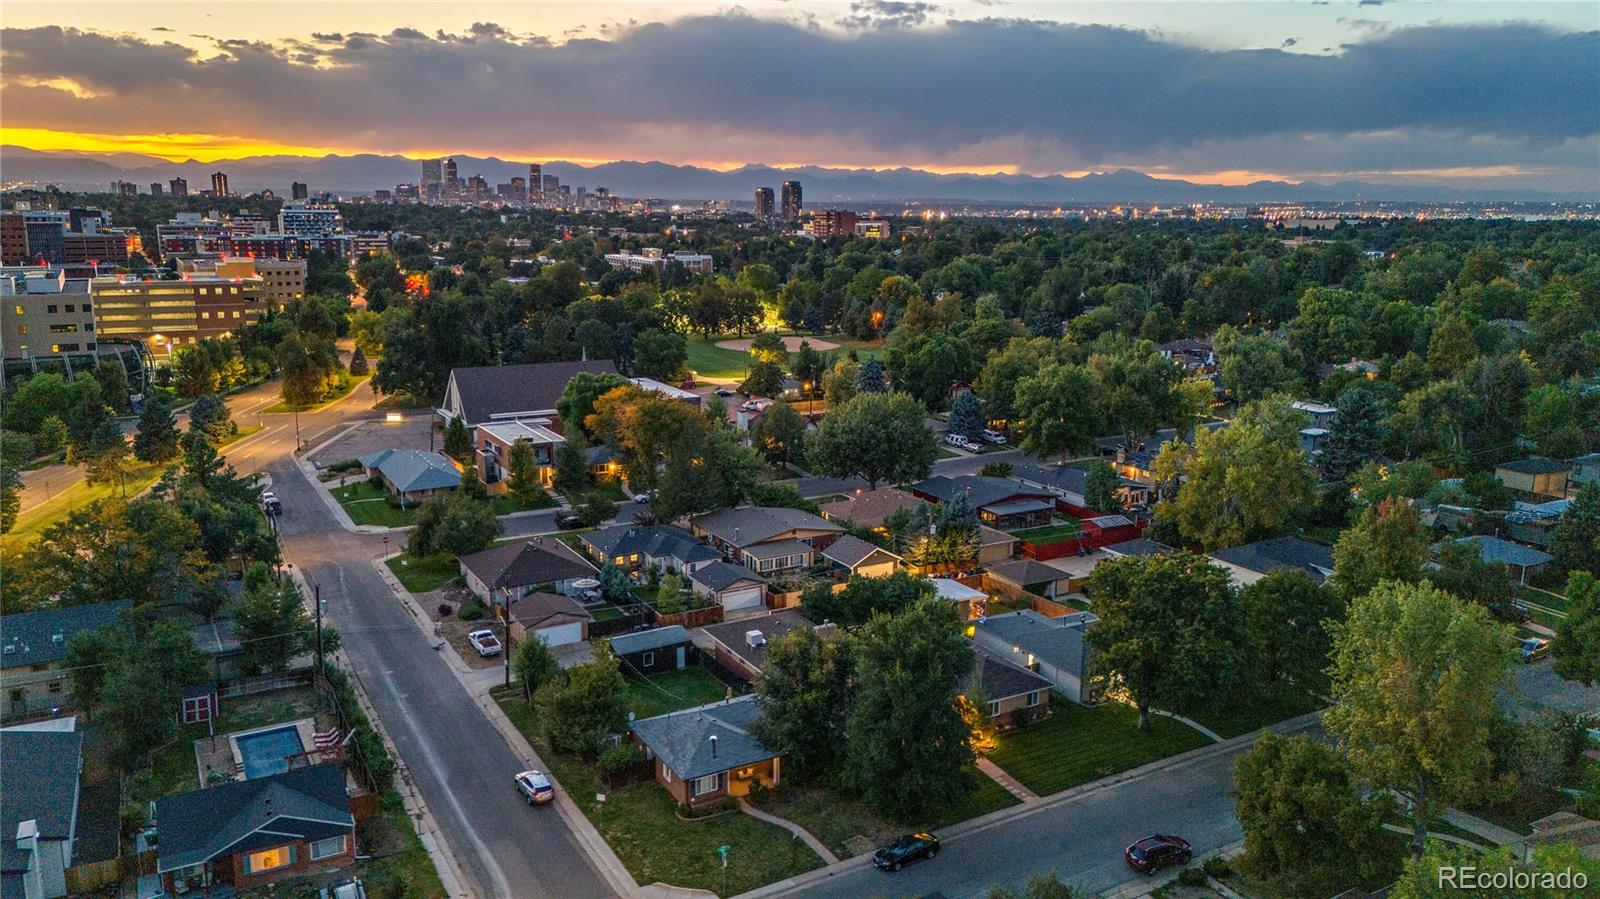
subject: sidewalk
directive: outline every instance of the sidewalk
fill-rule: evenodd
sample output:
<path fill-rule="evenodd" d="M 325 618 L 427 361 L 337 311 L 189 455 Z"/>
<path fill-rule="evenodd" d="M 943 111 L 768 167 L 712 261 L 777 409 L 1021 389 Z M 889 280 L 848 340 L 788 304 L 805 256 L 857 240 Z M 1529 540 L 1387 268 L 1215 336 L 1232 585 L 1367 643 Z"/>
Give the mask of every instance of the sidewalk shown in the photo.
<path fill-rule="evenodd" d="M 1441 817 L 1445 822 L 1479 836 L 1486 840 L 1499 845 L 1514 846 L 1525 841 L 1526 836 L 1514 832 L 1456 809 L 1445 809 Z"/>
<path fill-rule="evenodd" d="M 745 798 L 741 797 L 739 801 L 740 810 L 751 817 L 781 827 L 800 838 L 828 864 L 837 864 L 840 860 L 828 847 L 808 831 L 798 824 L 783 818 L 761 811 L 750 804 Z"/>
<path fill-rule="evenodd" d="M 975 764 L 979 771 L 993 780 L 1025 803 L 1040 800 L 1039 796 L 986 757 L 979 757 Z"/>

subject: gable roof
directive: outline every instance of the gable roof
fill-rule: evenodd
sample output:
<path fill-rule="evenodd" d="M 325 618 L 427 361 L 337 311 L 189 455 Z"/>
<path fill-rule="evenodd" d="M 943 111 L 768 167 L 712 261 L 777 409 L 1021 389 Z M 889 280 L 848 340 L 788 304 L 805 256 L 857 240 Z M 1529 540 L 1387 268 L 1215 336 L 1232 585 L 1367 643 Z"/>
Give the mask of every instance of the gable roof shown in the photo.
<path fill-rule="evenodd" d="M 679 779 L 688 780 L 764 761 L 780 755 L 756 739 L 749 731 L 761 713 L 751 694 L 741 697 L 632 722 L 629 728 Z"/>
<path fill-rule="evenodd" d="M 843 534 L 820 552 L 823 556 L 852 570 L 875 554 L 881 554 L 895 561 L 901 561 L 900 557 L 890 551 L 850 534 Z"/>
<path fill-rule="evenodd" d="M 616 372 L 615 366 L 611 360 L 593 360 L 458 368 L 452 369 L 446 391 L 445 411 L 464 417 L 466 424 L 473 425 L 499 418 L 512 418 L 554 413 L 559 399 L 568 381 L 581 371 L 596 374 Z"/>
<path fill-rule="evenodd" d="M 1071 466 L 1055 466 L 1015 465 L 1012 470 L 1013 476 L 1027 482 L 1073 494 L 1081 498 L 1086 490 L 1087 471 Z"/>
<path fill-rule="evenodd" d="M 981 617 L 973 623 L 974 631 L 989 635 L 997 641 L 1032 655 L 1040 661 L 1069 672 L 1082 672 L 1086 658 L 1086 628 L 1098 620 L 1092 613 L 1080 612 L 1052 618 L 1029 609 L 994 616 Z"/>
<path fill-rule="evenodd" d="M 720 592 L 743 581 L 765 584 L 767 580 L 757 573 L 739 565 L 722 561 L 718 561 L 696 569 L 688 574 L 690 581 L 714 592 Z"/>
<path fill-rule="evenodd" d="M 512 620 L 529 630 L 576 622 L 593 621 L 593 615 L 579 603 L 567 596 L 540 591 L 528 594 L 511 602 L 509 614 Z"/>
<path fill-rule="evenodd" d="M 622 524 L 582 534 L 580 539 L 595 550 L 599 555 L 607 559 L 639 553 L 652 558 L 675 558 L 684 564 L 720 559 L 720 554 L 683 528 L 667 525 L 652 525 Z"/>
<path fill-rule="evenodd" d="M 912 510 L 924 502 L 920 497 L 894 487 L 881 487 L 875 490 L 864 490 L 843 499 L 821 505 L 820 510 L 827 519 L 837 521 L 847 521 L 859 527 L 870 528 L 882 527 L 886 518 L 900 509 Z"/>
<path fill-rule="evenodd" d="M 441 453 L 410 449 L 387 449 L 362 456 L 359 460 L 364 468 L 378 470 L 399 492 L 406 493 L 415 491 L 460 487 L 462 472 L 453 461 Z"/>
<path fill-rule="evenodd" d="M 536 537 L 531 539 L 504 544 L 479 552 L 459 557 L 460 564 L 491 589 L 513 588 L 592 576 L 598 569 L 559 540 Z"/>
<path fill-rule="evenodd" d="M 767 649 L 771 642 L 797 628 L 812 628 L 812 623 L 799 612 L 791 609 L 784 609 L 763 615 L 706 626 L 702 631 L 752 670 L 763 671 L 767 655 Z M 751 631 L 760 631 L 766 642 L 756 646 L 750 646 L 745 636 Z"/>
<path fill-rule="evenodd" d="M 1070 575 L 1065 571 L 1029 558 L 1025 558 L 998 563 L 989 567 L 989 574 L 1026 588 L 1027 585 L 1064 580 Z"/>
<path fill-rule="evenodd" d="M 975 667 L 967 679 L 965 690 L 970 690 L 974 687 L 980 688 L 990 701 L 999 701 L 1038 691 L 1049 691 L 1053 685 L 1049 680 L 1027 669 L 1004 660 L 990 652 L 972 643 L 971 647 L 975 657 Z"/>
<path fill-rule="evenodd" d="M 345 832 L 354 827 L 342 766 L 329 762 L 255 779 L 236 781 L 200 790 L 158 798 L 155 802 L 155 818 L 159 836 L 158 874 L 214 859 L 256 832 L 269 829 L 276 833 L 319 837 Z"/>
<path fill-rule="evenodd" d="M 131 608 L 132 603 L 126 599 L 109 602 L 66 606 L 18 614 L 0 616 L 0 669 L 55 662 L 64 658 L 68 645 L 75 634 L 97 629 L 113 622 L 122 610 Z"/>
<path fill-rule="evenodd" d="M 610 639 L 611 651 L 616 655 L 624 655 L 670 647 L 693 642 L 690 633 L 682 625 L 672 625 L 636 632 L 618 634 Z"/>
<path fill-rule="evenodd" d="M 1478 535 L 1459 538 L 1456 543 L 1473 543 L 1478 545 L 1482 559 L 1485 563 L 1502 564 L 1518 567 L 1532 567 L 1553 561 L 1554 557 L 1547 553 L 1493 536 Z"/>
<path fill-rule="evenodd" d="M 1533 457 L 1498 464 L 1497 468 L 1517 473 L 1536 475 L 1570 471 L 1571 463 L 1549 458 Z"/>
<path fill-rule="evenodd" d="M 966 585 L 953 578 L 931 578 L 934 589 L 934 595 L 940 599 L 955 602 L 967 601 L 987 598 L 987 594 L 983 591 Z"/>
<path fill-rule="evenodd" d="M 1170 554 L 1176 552 L 1175 548 L 1148 538 L 1139 538 L 1102 547 L 1102 551 L 1111 556 L 1136 557 L 1146 557 Z"/>
<path fill-rule="evenodd" d="M 78 731 L 43 730 L 33 731 L 0 729 L 0 755 L 5 761 L 5 789 L 0 795 L 0 826 L 4 832 L 4 839 L 0 841 L 0 869 L 7 872 L 26 871 L 30 854 L 16 848 L 15 839 L 18 823 L 35 820 L 41 839 L 66 840 L 74 835 L 79 789 L 79 775 L 82 765 L 82 734 Z"/>
<path fill-rule="evenodd" d="M 1264 575 L 1281 568 L 1298 568 L 1306 572 L 1316 583 L 1322 583 L 1334 570 L 1333 552 L 1330 546 L 1296 537 L 1279 537 L 1215 551 L 1208 554 L 1210 558 Z"/>
<path fill-rule="evenodd" d="M 806 511 L 785 507 L 769 507 L 748 506 L 732 509 L 722 509 L 696 516 L 690 520 L 694 526 L 729 544 L 743 548 L 774 539 L 795 530 L 814 530 L 830 533 L 841 533 L 845 528 Z"/>
<path fill-rule="evenodd" d="M 961 475 L 955 477 L 935 476 L 911 485 L 911 489 L 934 497 L 941 503 L 949 502 L 964 494 L 972 508 L 981 508 L 1000 501 L 1016 497 L 1037 497 L 1053 503 L 1053 496 L 1047 491 L 1037 486 L 1013 479 L 975 475 Z"/>

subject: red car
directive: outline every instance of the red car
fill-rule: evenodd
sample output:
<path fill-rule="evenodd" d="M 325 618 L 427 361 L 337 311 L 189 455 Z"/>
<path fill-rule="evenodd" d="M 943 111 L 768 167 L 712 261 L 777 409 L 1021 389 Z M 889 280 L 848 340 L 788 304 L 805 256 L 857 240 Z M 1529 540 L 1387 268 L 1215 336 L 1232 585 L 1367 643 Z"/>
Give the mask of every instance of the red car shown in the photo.
<path fill-rule="evenodd" d="M 1158 834 L 1147 837 L 1132 844 L 1125 849 L 1125 860 L 1133 870 L 1146 874 L 1153 874 L 1162 867 L 1188 864 L 1192 856 L 1191 846 L 1183 839 L 1175 836 Z"/>

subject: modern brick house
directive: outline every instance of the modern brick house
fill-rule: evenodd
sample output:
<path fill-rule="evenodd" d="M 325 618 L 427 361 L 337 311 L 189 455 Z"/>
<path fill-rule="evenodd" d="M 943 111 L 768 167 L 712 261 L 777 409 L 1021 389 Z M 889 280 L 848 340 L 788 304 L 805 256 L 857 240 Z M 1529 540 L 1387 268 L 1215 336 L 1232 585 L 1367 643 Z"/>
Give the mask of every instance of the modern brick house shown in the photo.
<path fill-rule="evenodd" d="M 633 738 L 653 763 L 656 779 L 682 806 L 703 806 L 730 796 L 745 796 L 756 783 L 769 788 L 779 785 L 781 774 L 781 756 L 763 744 L 749 732 L 760 712 L 751 695 L 635 721 L 630 726 Z"/>

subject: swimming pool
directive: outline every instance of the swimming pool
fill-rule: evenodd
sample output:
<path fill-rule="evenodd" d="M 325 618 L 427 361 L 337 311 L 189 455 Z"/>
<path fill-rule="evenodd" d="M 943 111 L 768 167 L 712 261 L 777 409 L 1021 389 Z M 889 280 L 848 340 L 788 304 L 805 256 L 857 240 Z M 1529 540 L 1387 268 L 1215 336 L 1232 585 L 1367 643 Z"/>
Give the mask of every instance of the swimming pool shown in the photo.
<path fill-rule="evenodd" d="M 287 726 L 235 736 L 234 740 L 239 749 L 246 779 L 253 779 L 283 772 L 288 769 L 287 757 L 305 751 L 296 725 Z"/>

